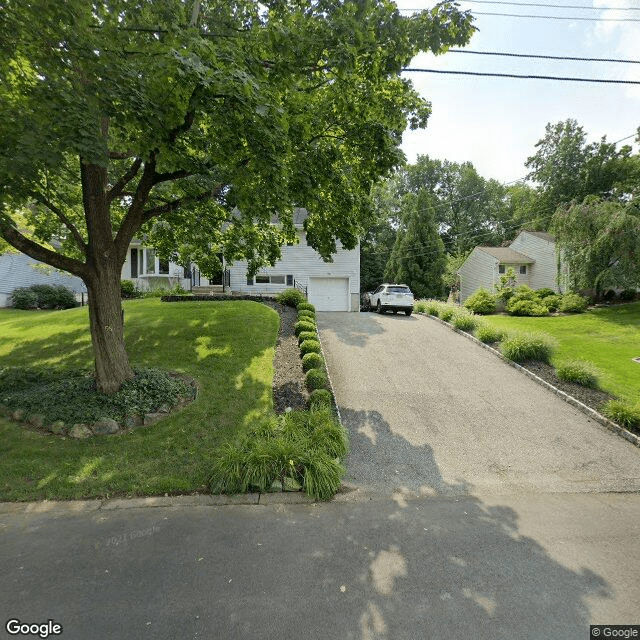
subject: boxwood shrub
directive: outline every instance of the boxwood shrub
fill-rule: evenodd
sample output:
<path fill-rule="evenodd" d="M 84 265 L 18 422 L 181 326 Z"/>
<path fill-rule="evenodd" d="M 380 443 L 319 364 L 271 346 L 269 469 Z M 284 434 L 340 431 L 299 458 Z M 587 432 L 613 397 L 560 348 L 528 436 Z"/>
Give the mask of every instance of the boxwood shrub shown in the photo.
<path fill-rule="evenodd" d="M 311 332 L 316 332 L 316 324 L 307 320 L 302 320 L 294 323 L 294 330 L 297 337 L 302 331 Z"/>
<path fill-rule="evenodd" d="M 333 398 L 331 393 L 328 389 L 320 388 L 312 391 L 309 397 L 309 406 L 312 410 L 314 408 L 325 407 L 331 407 L 333 403 Z"/>
<path fill-rule="evenodd" d="M 325 372 L 320 369 L 315 368 L 307 371 L 305 378 L 305 384 L 308 390 L 311 391 L 318 389 L 323 389 L 327 387 L 328 383 L 328 378 Z"/>
<path fill-rule="evenodd" d="M 316 332 L 314 331 L 303 331 L 299 334 L 298 339 L 298 343 L 299 345 L 306 340 L 317 340 L 318 336 Z"/>
<path fill-rule="evenodd" d="M 317 352 L 307 352 L 302 358 L 302 362 L 303 368 L 305 372 L 311 369 L 315 368 L 319 369 L 323 369 L 325 363 L 323 358 L 321 354 Z"/>
<path fill-rule="evenodd" d="M 306 318 L 309 318 L 315 322 L 315 312 L 305 309 L 303 309 L 298 311 L 297 316 L 298 320 L 302 320 Z"/>
<path fill-rule="evenodd" d="M 300 344 L 300 351 L 303 356 L 309 353 L 321 353 L 321 347 L 319 341 L 315 340 L 309 339 Z"/>
<path fill-rule="evenodd" d="M 484 315 L 495 313 L 496 309 L 496 299 L 490 292 L 483 288 L 479 288 L 468 298 L 464 302 L 463 306 L 474 313 Z"/>
<path fill-rule="evenodd" d="M 298 305 L 306 300 L 302 292 L 295 288 L 290 288 L 276 295 L 275 300 L 280 304 L 291 307 L 296 308 Z"/>
<path fill-rule="evenodd" d="M 525 298 L 524 299 L 514 296 L 508 301 L 506 309 L 511 315 L 520 316 L 540 317 L 548 315 L 549 309 L 542 302 L 532 299 Z"/>
<path fill-rule="evenodd" d="M 315 312 L 315 308 L 314 305 L 308 302 L 302 302 L 297 305 L 297 307 L 298 311 L 303 310 L 309 310 Z"/>

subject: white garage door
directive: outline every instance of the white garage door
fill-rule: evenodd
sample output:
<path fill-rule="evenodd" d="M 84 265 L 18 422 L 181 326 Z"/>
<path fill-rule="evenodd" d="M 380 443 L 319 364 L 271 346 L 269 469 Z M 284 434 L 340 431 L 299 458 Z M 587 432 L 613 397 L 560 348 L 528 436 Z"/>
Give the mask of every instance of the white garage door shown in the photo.
<path fill-rule="evenodd" d="M 315 307 L 317 311 L 349 311 L 349 285 L 348 278 L 331 278 L 310 278 L 308 290 L 308 299 Z"/>

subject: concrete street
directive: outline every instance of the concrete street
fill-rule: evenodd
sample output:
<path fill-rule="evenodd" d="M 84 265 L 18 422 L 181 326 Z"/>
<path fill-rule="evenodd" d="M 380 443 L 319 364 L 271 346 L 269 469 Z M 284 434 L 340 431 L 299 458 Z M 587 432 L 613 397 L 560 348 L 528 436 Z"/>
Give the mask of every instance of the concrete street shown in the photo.
<path fill-rule="evenodd" d="M 0 504 L 0 637 L 12 637 L 3 626 L 11 618 L 26 623 L 58 622 L 64 639 L 345 639 L 364 640 L 463 639 L 588 640 L 590 624 L 639 624 L 640 450 L 611 433 L 480 348 L 429 318 L 365 314 L 319 314 L 320 333 L 343 419 L 351 432 L 352 451 L 347 460 L 347 488 L 331 502 L 315 504 L 298 494 L 280 494 L 223 499 L 210 496 L 31 504 Z"/>

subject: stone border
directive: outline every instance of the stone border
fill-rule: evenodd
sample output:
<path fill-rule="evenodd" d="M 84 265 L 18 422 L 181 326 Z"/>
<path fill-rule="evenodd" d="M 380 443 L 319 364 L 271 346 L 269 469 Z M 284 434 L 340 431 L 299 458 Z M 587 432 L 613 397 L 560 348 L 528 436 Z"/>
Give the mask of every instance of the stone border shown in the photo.
<path fill-rule="evenodd" d="M 639 448 L 640 446 L 640 437 L 632 433 L 625 428 L 615 423 L 588 406 L 552 385 L 524 367 L 510 360 L 497 350 L 482 342 L 470 334 L 456 328 L 447 322 L 437 317 L 424 313 L 419 314 L 435 320 L 487 350 L 514 368 L 520 371 L 540 385 L 546 388 L 555 394 L 564 401 L 571 405 L 604 427 L 620 436 Z"/>

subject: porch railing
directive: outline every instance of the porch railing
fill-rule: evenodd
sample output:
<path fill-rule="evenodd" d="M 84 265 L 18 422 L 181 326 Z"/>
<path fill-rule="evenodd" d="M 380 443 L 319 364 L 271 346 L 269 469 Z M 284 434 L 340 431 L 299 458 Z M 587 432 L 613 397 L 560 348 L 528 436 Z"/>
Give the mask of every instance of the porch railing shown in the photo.
<path fill-rule="evenodd" d="M 308 291 L 307 286 L 303 285 L 294 279 L 294 288 L 295 288 L 302 292 L 305 297 L 305 299 L 308 299 Z"/>

